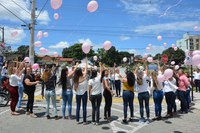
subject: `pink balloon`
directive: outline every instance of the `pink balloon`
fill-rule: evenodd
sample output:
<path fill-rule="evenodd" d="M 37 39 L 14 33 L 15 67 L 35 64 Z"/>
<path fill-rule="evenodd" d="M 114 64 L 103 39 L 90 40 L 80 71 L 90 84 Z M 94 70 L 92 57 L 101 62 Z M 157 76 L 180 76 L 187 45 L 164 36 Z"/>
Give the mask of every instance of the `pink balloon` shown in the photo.
<path fill-rule="evenodd" d="M 90 50 L 91 47 L 89 43 L 83 43 L 82 47 L 82 51 L 86 54 L 87 54 L 91 51 Z"/>
<path fill-rule="evenodd" d="M 178 47 L 174 47 L 174 51 L 177 51 L 178 49 Z"/>
<path fill-rule="evenodd" d="M 53 55 L 54 57 L 58 57 L 58 53 L 56 52 L 54 52 Z"/>
<path fill-rule="evenodd" d="M 147 52 L 151 50 L 151 48 L 150 47 L 146 47 L 146 50 Z"/>
<path fill-rule="evenodd" d="M 4 43 L 0 43 L 0 46 L 4 48 L 5 46 L 5 44 Z"/>
<path fill-rule="evenodd" d="M 37 34 L 37 38 L 40 39 L 42 38 L 43 34 L 42 30 L 41 32 L 40 30 Z"/>
<path fill-rule="evenodd" d="M 30 58 L 29 57 L 25 57 L 24 60 L 25 62 L 29 62 L 30 60 Z"/>
<path fill-rule="evenodd" d="M 197 65 L 200 64 L 200 55 L 198 54 L 197 54 L 193 56 L 192 59 L 192 63 L 193 65 Z"/>
<path fill-rule="evenodd" d="M 51 2 L 51 7 L 56 10 L 56 9 L 60 8 L 62 4 L 62 0 L 51 0 L 50 4 Z"/>
<path fill-rule="evenodd" d="M 48 37 L 48 32 L 44 32 L 43 35 L 44 37 Z"/>
<path fill-rule="evenodd" d="M 200 64 L 198 64 L 198 69 L 200 69 Z"/>
<path fill-rule="evenodd" d="M 98 57 L 96 56 L 94 56 L 93 59 L 95 61 L 97 61 Z"/>
<path fill-rule="evenodd" d="M 54 18 L 56 21 L 59 17 L 59 14 L 58 13 L 54 13 Z"/>
<path fill-rule="evenodd" d="M 97 1 L 93 0 L 89 2 L 87 6 L 87 10 L 90 12 L 94 12 L 98 9 L 98 5 Z"/>
<path fill-rule="evenodd" d="M 123 60 L 123 62 L 126 62 L 127 61 L 127 57 L 124 57 Z"/>
<path fill-rule="evenodd" d="M 178 70 L 179 69 L 179 65 L 176 65 L 175 68 L 175 70 Z"/>
<path fill-rule="evenodd" d="M 167 45 L 167 43 L 163 43 L 163 46 L 166 47 Z"/>
<path fill-rule="evenodd" d="M 171 69 L 167 69 L 164 71 L 164 75 L 166 79 L 168 79 L 172 77 L 173 75 L 173 70 Z"/>
<path fill-rule="evenodd" d="M 176 47 L 175 46 L 175 44 L 172 44 L 172 48 Z"/>
<path fill-rule="evenodd" d="M 14 37 L 18 35 L 18 31 L 15 30 L 11 32 L 11 36 Z"/>
<path fill-rule="evenodd" d="M 200 50 L 196 50 L 192 52 L 192 54 L 193 56 L 197 54 L 200 54 Z"/>
<path fill-rule="evenodd" d="M 41 53 L 45 53 L 46 51 L 47 50 L 43 47 L 39 49 Z"/>
<path fill-rule="evenodd" d="M 153 62 L 153 58 L 152 57 L 148 57 L 147 60 L 149 62 Z"/>
<path fill-rule="evenodd" d="M 36 63 L 32 65 L 32 69 L 36 70 L 39 69 L 39 65 Z"/>
<path fill-rule="evenodd" d="M 162 41 L 162 36 L 158 35 L 160 36 L 157 36 L 157 40 L 160 41 Z"/>
<path fill-rule="evenodd" d="M 199 27 L 198 26 L 194 26 L 194 31 L 198 31 L 199 29 Z"/>
<path fill-rule="evenodd" d="M 163 75 L 158 75 L 157 79 L 159 82 L 163 82 L 165 80 L 165 76 Z"/>
<path fill-rule="evenodd" d="M 110 49 L 112 47 L 112 43 L 109 41 L 105 41 L 103 45 L 103 47 L 106 51 Z"/>
<path fill-rule="evenodd" d="M 37 41 L 33 44 L 37 47 L 41 47 L 42 43 L 41 41 Z"/>
<path fill-rule="evenodd" d="M 171 65 L 175 65 L 175 61 L 173 61 L 172 60 Z"/>

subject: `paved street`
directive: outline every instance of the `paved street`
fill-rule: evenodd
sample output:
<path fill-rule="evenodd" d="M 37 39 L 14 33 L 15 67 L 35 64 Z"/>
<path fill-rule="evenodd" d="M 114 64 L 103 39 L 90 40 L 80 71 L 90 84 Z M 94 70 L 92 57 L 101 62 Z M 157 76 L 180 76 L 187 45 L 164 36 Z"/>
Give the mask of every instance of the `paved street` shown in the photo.
<path fill-rule="evenodd" d="M 53 119 L 47 120 L 45 116 L 45 108 L 46 104 L 44 99 L 41 99 L 41 96 L 35 96 L 36 100 L 34 108 L 34 111 L 38 118 L 32 118 L 26 115 L 24 111 L 20 111 L 21 115 L 17 116 L 11 116 L 10 113 L 9 106 L 0 108 L 0 129 L 1 133 L 28 133 L 26 132 L 33 133 L 43 133 L 50 132 L 48 133 L 54 132 L 58 133 L 69 132 L 79 132 L 83 133 L 87 132 L 104 133 L 128 133 L 139 132 L 137 133 L 144 132 L 155 132 L 178 133 L 182 132 L 183 133 L 193 131 L 192 133 L 198 133 L 198 129 L 200 129 L 199 125 L 197 124 L 199 115 L 200 115 L 200 111 L 194 106 L 189 114 L 179 114 L 174 118 L 168 119 L 164 119 L 160 121 L 153 122 L 149 124 L 143 123 L 138 123 L 139 115 L 139 107 L 137 97 L 135 98 L 134 105 L 134 114 L 135 118 L 133 122 L 129 122 L 128 124 L 123 124 L 121 123 L 123 116 L 123 109 L 122 98 L 113 97 L 112 113 L 112 117 L 113 121 L 109 123 L 103 119 L 104 100 L 102 100 L 100 125 L 96 126 L 91 124 L 91 105 L 89 100 L 87 108 L 88 112 L 87 115 L 87 119 L 89 123 L 86 125 L 81 124 L 77 125 L 75 118 L 75 100 L 73 100 L 73 108 L 72 112 L 75 119 L 70 120 L 66 120 L 62 119 L 56 120 Z M 61 108 L 60 89 L 57 89 L 57 99 L 58 113 L 61 117 Z M 152 99 L 150 101 L 150 106 L 151 118 L 155 117 L 154 116 L 154 105 Z M 165 99 L 163 102 L 163 117 L 166 110 Z M 23 103 L 24 108 L 25 107 L 26 99 Z M 40 95 L 39 90 L 35 95 Z M 53 112 L 52 108 L 51 110 L 52 114 Z M 82 117 L 82 111 L 81 114 Z"/>

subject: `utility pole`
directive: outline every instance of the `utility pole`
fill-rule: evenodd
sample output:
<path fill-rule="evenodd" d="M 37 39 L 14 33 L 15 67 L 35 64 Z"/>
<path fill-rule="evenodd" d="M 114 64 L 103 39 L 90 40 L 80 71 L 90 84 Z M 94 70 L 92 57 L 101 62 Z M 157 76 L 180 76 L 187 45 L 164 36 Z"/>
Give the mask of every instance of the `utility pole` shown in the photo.
<path fill-rule="evenodd" d="M 29 25 L 30 33 L 30 40 L 29 53 L 29 57 L 32 65 L 34 62 L 34 38 L 35 24 L 35 0 L 31 0 L 32 7 L 31 14 L 31 24 Z"/>

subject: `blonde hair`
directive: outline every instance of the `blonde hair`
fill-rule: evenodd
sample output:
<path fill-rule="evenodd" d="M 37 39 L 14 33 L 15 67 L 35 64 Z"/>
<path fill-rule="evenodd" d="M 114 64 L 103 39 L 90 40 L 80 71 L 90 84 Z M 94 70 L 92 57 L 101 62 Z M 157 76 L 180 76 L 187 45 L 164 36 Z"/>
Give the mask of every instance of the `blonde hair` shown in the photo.
<path fill-rule="evenodd" d="M 158 73 L 156 71 L 152 71 L 151 75 L 152 77 L 153 82 L 153 86 L 156 88 L 159 88 L 160 87 L 157 79 Z"/>
<path fill-rule="evenodd" d="M 138 72 L 137 70 L 137 84 L 139 85 L 143 85 L 143 71 L 139 70 Z"/>

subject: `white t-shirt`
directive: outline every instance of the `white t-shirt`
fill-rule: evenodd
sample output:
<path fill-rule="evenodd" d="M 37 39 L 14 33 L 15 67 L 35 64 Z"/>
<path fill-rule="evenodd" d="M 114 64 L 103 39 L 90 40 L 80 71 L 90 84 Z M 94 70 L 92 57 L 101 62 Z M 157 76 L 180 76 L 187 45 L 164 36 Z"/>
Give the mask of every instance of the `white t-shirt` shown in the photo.
<path fill-rule="evenodd" d="M 21 78 L 14 74 L 10 75 L 9 81 L 10 85 L 15 87 L 18 86 L 18 82 L 22 79 Z"/>
<path fill-rule="evenodd" d="M 200 72 L 195 72 L 194 75 L 194 80 L 197 79 L 195 80 L 200 80 Z"/>
<path fill-rule="evenodd" d="M 148 81 L 150 81 L 150 79 L 146 74 L 144 75 L 142 81 L 143 79 L 143 84 L 141 85 L 137 84 L 138 89 L 138 93 L 147 92 L 149 91 L 149 85 Z"/>
<path fill-rule="evenodd" d="M 87 90 L 88 85 L 88 81 L 85 79 L 84 81 L 78 84 L 78 88 L 76 94 L 77 95 L 83 95 Z"/>
<path fill-rule="evenodd" d="M 164 81 L 163 84 L 164 84 L 163 91 L 166 92 L 170 92 L 174 91 L 174 89 L 172 85 L 170 85 L 170 83 L 168 82 L 170 82 L 175 85 L 176 85 L 176 79 L 175 81 L 174 77 L 172 81 Z"/>
<path fill-rule="evenodd" d="M 88 85 L 92 86 L 91 93 L 91 95 L 97 95 L 101 93 L 102 91 L 102 84 L 100 80 L 101 78 L 101 76 L 100 75 L 92 79 L 90 79 Z"/>
<path fill-rule="evenodd" d="M 6 67 L 4 66 L 3 65 L 1 72 L 2 77 L 3 76 L 7 76 L 8 75 L 8 71 Z"/>
<path fill-rule="evenodd" d="M 119 74 L 116 73 L 115 76 L 115 80 L 120 80 Z"/>

